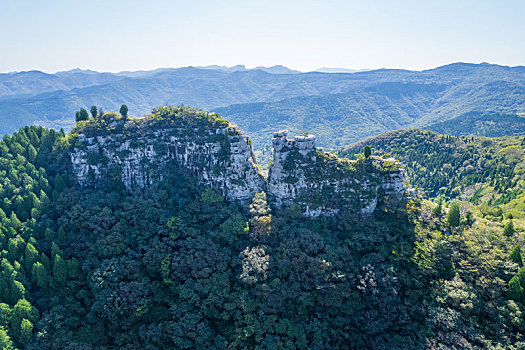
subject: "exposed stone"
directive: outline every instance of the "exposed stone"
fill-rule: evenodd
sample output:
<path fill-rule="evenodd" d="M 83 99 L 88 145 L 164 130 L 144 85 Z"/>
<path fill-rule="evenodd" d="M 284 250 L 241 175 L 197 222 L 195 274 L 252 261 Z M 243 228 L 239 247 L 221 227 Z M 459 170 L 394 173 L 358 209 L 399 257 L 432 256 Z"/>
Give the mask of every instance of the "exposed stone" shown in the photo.
<path fill-rule="evenodd" d="M 179 127 L 150 129 L 146 120 L 140 123 L 129 123 L 125 127 L 125 132 L 89 135 L 80 134 L 70 155 L 73 173 L 80 187 L 102 186 L 113 178 L 120 179 L 127 189 L 142 188 L 161 181 L 170 167 L 185 169 L 188 173 L 196 176 L 202 185 L 216 189 L 228 200 L 250 200 L 256 192 L 266 191 L 271 205 L 280 207 L 298 204 L 306 216 L 335 215 L 344 209 L 367 214 L 373 213 L 379 204 L 398 203 L 404 196 L 404 172 L 394 159 L 384 159 L 373 157 L 367 160 L 353 161 L 339 158 L 316 148 L 315 135 L 289 137 L 286 130 L 276 132 L 273 139 L 273 163 L 270 167 L 267 181 L 259 174 L 250 140 L 233 125 L 219 127 L 195 128 L 188 132 L 188 128 Z"/>
<path fill-rule="evenodd" d="M 352 210 L 367 214 L 373 213 L 379 203 L 385 203 L 389 201 L 398 201 L 402 198 L 404 191 L 404 171 L 398 167 L 396 160 L 375 158 L 359 162 L 340 159 L 316 149 L 315 137 L 311 135 L 303 137 L 297 136 L 293 139 L 287 138 L 287 130 L 274 133 L 273 144 L 273 163 L 269 170 L 268 185 L 268 194 L 273 204 L 279 207 L 299 204 L 306 216 L 333 215 L 342 210 Z M 382 166 L 387 162 L 395 163 L 395 167 L 391 170 L 387 170 Z"/>
<path fill-rule="evenodd" d="M 92 137 L 88 138 L 81 134 L 78 138 L 82 146 L 74 148 L 70 155 L 73 172 L 79 186 L 103 186 L 115 171 L 127 189 L 142 188 L 162 180 L 164 172 L 169 165 L 186 170 L 197 177 L 203 185 L 217 189 L 226 198 L 232 200 L 243 200 L 250 199 L 265 186 L 263 177 L 258 172 L 252 150 L 247 137 L 232 128 L 220 128 L 196 132 L 188 135 L 183 129 L 170 129 L 158 130 L 152 133 L 144 128 L 138 127 L 131 133 Z"/>

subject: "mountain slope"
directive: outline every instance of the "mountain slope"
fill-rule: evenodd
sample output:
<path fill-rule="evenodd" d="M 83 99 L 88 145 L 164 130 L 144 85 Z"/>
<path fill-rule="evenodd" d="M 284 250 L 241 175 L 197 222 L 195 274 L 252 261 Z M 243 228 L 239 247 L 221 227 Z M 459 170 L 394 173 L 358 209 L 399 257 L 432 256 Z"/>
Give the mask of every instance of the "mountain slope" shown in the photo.
<path fill-rule="evenodd" d="M 120 80 L 120 77 L 109 73 L 100 73 L 91 71 L 73 70 L 66 72 L 59 72 L 55 74 L 50 74 L 37 71 L 31 71 L 14 73 L 0 74 L 0 99 L 26 97 L 32 96 L 46 92 L 59 91 L 65 91 L 73 89 L 110 83 Z"/>
<path fill-rule="evenodd" d="M 515 115 L 525 112 L 525 68 L 493 65 L 457 63 L 424 71 L 413 71 L 388 69 L 351 73 L 330 73 L 272 74 L 267 71 L 289 73 L 282 67 L 273 67 L 265 72 L 259 69 L 249 70 L 200 69 L 196 68 L 165 69 L 149 72 L 114 74 L 75 71 L 49 75 L 39 72 L 30 72 L 0 75 L 0 134 L 11 132 L 28 122 L 56 127 L 71 124 L 76 110 L 94 105 L 110 110 L 118 109 L 121 104 L 127 104 L 133 116 L 147 113 L 152 105 L 179 104 L 198 105 L 207 110 L 219 111 L 240 125 L 245 126 L 260 148 L 259 140 L 279 128 L 286 127 L 296 132 L 313 132 L 319 134 L 322 146 L 334 147 L 395 128 L 427 126 L 468 115 L 504 114 Z M 514 133 L 521 133 L 522 125 L 517 120 L 507 121 Z M 455 132 L 454 128 L 447 126 L 447 131 Z M 332 132 L 333 140 L 327 137 Z"/>
<path fill-rule="evenodd" d="M 428 196 L 433 197 L 440 195 L 450 198 L 460 198 L 477 203 L 482 199 L 489 204 L 506 204 L 513 200 L 522 197 L 525 192 L 525 137 L 507 137 L 493 138 L 465 136 L 456 137 L 418 129 L 393 131 L 363 140 L 346 147 L 341 151 L 342 155 L 352 158 L 354 154 L 360 153 L 366 145 L 372 147 L 374 151 L 380 154 L 388 153 L 400 160 L 406 167 L 409 182 L 420 187 Z"/>
<path fill-rule="evenodd" d="M 288 129 L 293 133 L 300 134 L 307 132 L 315 134 L 321 146 L 336 148 L 369 136 L 412 124 L 421 115 L 429 112 L 428 101 L 439 97 L 443 88 L 437 85 L 427 84 L 414 84 L 382 83 L 360 91 L 322 96 L 303 96 L 276 102 L 234 105 L 224 108 L 213 109 L 218 113 L 226 116 L 245 130 L 253 139 L 256 146 L 263 147 L 264 141 L 273 131 L 281 129 Z"/>
<path fill-rule="evenodd" d="M 484 114 L 471 113 L 441 122 L 433 123 L 426 128 L 443 134 L 458 135 L 473 135 L 493 137 L 525 135 L 525 114 L 510 115 L 506 114 Z"/>

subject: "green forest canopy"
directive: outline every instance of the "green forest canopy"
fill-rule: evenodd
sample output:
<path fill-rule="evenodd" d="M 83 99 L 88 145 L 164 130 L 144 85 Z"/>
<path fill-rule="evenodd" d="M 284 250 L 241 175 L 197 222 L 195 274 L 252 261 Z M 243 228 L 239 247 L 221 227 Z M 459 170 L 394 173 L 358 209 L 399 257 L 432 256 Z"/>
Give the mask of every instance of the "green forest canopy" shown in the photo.
<path fill-rule="evenodd" d="M 68 171 L 67 139 L 64 133 L 37 127 L 26 127 L 0 141 L 0 344 L 5 349 L 98 348 L 418 348 L 430 347 L 461 348 L 523 348 L 525 271 L 520 252 L 525 227 L 523 211 L 509 205 L 523 200 L 520 164 L 523 160 L 523 148 L 499 156 L 505 141 L 485 139 L 498 147 L 491 158 L 468 145 L 476 140 L 451 138 L 442 145 L 460 144 L 439 168 L 453 168 L 435 179 L 453 174 L 457 185 L 447 192 L 447 186 L 432 187 L 423 170 L 409 174 L 411 181 L 419 181 L 430 197 L 445 195 L 442 212 L 433 202 L 415 197 L 396 212 L 380 208 L 368 220 L 348 212 L 336 217 L 304 218 L 293 210 L 269 208 L 264 193 L 257 194 L 248 206 L 216 199 L 221 195 L 200 187 L 183 169 L 167 172 L 165 181 L 142 192 L 127 192 L 121 187 L 98 189 L 76 189 Z M 434 147 L 438 135 L 414 132 L 400 137 L 406 145 L 396 150 L 401 157 Z M 464 201 L 465 189 L 469 185 L 499 186 L 510 178 L 507 190 L 517 191 L 516 198 L 497 202 L 504 194 L 492 198 L 483 191 L 477 200 Z M 463 168 L 477 166 L 482 156 L 494 176 L 469 182 Z M 460 223 L 454 228 L 445 220 L 454 196 L 458 200 Z M 464 183 L 464 188 L 456 195 L 453 190 Z M 369 141 L 376 153 L 380 147 Z"/>

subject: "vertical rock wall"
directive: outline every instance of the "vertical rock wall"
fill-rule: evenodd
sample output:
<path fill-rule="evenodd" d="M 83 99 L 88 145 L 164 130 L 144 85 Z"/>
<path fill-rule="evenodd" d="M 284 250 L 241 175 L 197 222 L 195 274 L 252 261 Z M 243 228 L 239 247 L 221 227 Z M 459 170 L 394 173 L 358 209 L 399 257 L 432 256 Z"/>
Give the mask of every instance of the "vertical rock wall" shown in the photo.
<path fill-rule="evenodd" d="M 201 130 L 197 129 L 188 134 L 187 129 L 174 129 L 150 130 L 138 127 L 121 134 L 112 134 L 89 137 L 79 134 L 77 145 L 70 154 L 73 172 L 80 187 L 93 186 L 102 186 L 112 177 L 119 177 L 127 189 L 142 188 L 160 181 L 164 178 L 166 170 L 171 167 L 180 168 L 196 176 L 203 185 L 217 189 L 226 199 L 241 200 L 251 199 L 256 192 L 264 188 L 264 180 L 257 170 L 255 158 L 247 138 L 234 127 Z"/>
<path fill-rule="evenodd" d="M 379 158 L 374 158 L 359 162 L 341 159 L 317 149 L 314 136 L 296 136 L 292 139 L 287 137 L 287 131 L 280 131 L 275 133 L 273 140 L 273 163 L 269 170 L 268 185 L 268 194 L 276 206 L 300 205 L 305 214 L 309 216 L 328 215 L 333 215 L 344 209 L 368 214 L 373 212 L 378 204 L 388 201 L 401 199 L 404 192 L 404 172 L 393 159 L 384 160 Z M 393 167 L 387 168 L 387 163 Z"/>
<path fill-rule="evenodd" d="M 100 187 L 111 181 L 120 180 L 127 189 L 143 188 L 163 180 L 170 169 L 180 169 L 196 177 L 202 185 L 216 189 L 228 200 L 250 200 L 256 192 L 266 191 L 271 204 L 276 207 L 299 205 L 306 216 L 333 215 L 345 210 L 368 214 L 373 212 L 378 204 L 401 200 L 404 193 L 404 173 L 395 159 L 374 158 L 357 162 L 339 158 L 316 148 L 316 140 L 313 135 L 288 138 L 287 131 L 276 132 L 273 139 L 273 163 L 270 167 L 268 179 L 264 179 L 258 170 L 249 139 L 238 130 L 236 126 L 180 127 L 167 128 L 149 127 L 148 123 L 123 123 L 119 132 L 106 132 L 102 129 L 87 136 L 80 133 L 70 154 L 73 173 L 80 187 Z"/>

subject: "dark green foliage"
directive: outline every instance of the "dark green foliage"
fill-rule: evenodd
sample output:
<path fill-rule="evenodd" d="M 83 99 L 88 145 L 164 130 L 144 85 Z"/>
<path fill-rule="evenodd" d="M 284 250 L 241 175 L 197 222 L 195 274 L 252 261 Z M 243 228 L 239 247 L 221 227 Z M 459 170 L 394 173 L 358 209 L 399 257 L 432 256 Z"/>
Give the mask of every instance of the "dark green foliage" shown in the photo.
<path fill-rule="evenodd" d="M 97 107 L 95 106 L 91 106 L 90 111 L 92 118 L 96 118 L 98 115 Z"/>
<path fill-rule="evenodd" d="M 520 284 L 519 279 L 516 275 L 509 281 L 508 285 L 507 298 L 512 300 L 519 301 L 523 296 L 523 288 Z"/>
<path fill-rule="evenodd" d="M 461 135 L 475 135 L 491 137 L 497 137 L 515 135 L 520 135 L 524 133 L 525 125 L 525 120 L 522 116 L 513 114 L 487 113 L 470 113 L 442 122 L 438 122 L 429 126 L 428 129 L 444 134 Z"/>
<path fill-rule="evenodd" d="M 14 348 L 13 343 L 12 341 L 8 335 L 6 330 L 4 327 L 0 327 L 0 348 L 6 350 L 13 350 Z"/>
<path fill-rule="evenodd" d="M 305 218 L 299 205 L 284 209 L 270 208 L 271 200 L 263 191 L 246 204 L 227 201 L 218 190 L 201 187 L 191 173 L 168 165 L 160 182 L 141 191 L 127 191 L 116 181 L 103 189 L 75 187 L 64 155 L 77 132 L 133 132 L 178 127 L 187 132 L 206 132 L 208 127 L 228 127 L 228 122 L 218 116 L 182 106 L 157 108 L 149 120 L 132 120 L 123 124 L 119 115 L 109 113 L 78 125 L 70 138 L 32 126 L 0 141 L 0 345 L 4 348 L 52 349 L 129 348 L 201 349 L 310 348 L 314 349 L 381 348 L 407 349 L 434 348 L 509 348 L 523 346 L 523 281 L 525 274 L 519 245 L 523 224 L 521 212 L 514 211 L 515 239 L 504 239 L 501 219 L 508 216 L 505 206 L 475 206 L 461 201 L 467 213 L 461 229 L 449 229 L 461 224 L 458 202 L 451 203 L 447 223 L 442 220 L 442 199 L 435 204 L 416 197 L 401 208 L 380 208 L 366 218 L 344 210 L 335 217 Z M 356 162 L 336 162 L 328 155 L 319 161 L 333 164 L 332 170 L 343 178 L 349 174 L 365 174 L 363 159 Z M 490 167 L 498 174 L 509 174 L 501 162 Z M 38 152 L 33 158 L 26 151 L 29 144 Z M 213 141 L 221 143 L 222 135 L 213 135 Z"/>
<path fill-rule="evenodd" d="M 370 145 L 379 153 L 390 154 L 404 164 L 410 183 L 422 189 L 429 197 L 436 197 L 440 195 L 450 198 L 461 197 L 465 192 L 469 192 L 469 200 L 474 204 L 480 204 L 485 201 L 484 196 L 486 192 L 491 192 L 496 196 L 489 205 L 505 204 L 518 197 L 523 190 L 518 185 L 520 175 L 515 173 L 515 167 L 519 165 L 525 153 L 520 144 L 523 138 L 509 137 L 492 139 L 479 137 L 473 137 L 441 135 L 430 131 L 412 129 L 393 131 L 361 141 L 346 148 L 340 153 L 344 156 L 351 157 L 361 152 L 366 145 Z"/>
<path fill-rule="evenodd" d="M 201 196 L 201 200 L 205 203 L 214 203 L 223 202 L 224 198 L 219 194 L 215 191 L 211 189 L 206 189 L 202 192 Z"/>
<path fill-rule="evenodd" d="M 32 322 L 27 319 L 23 318 L 20 324 L 20 330 L 19 343 L 23 345 L 27 345 L 31 340 L 34 326 L 33 326 Z"/>
<path fill-rule="evenodd" d="M 67 278 L 70 279 L 75 279 L 79 277 L 80 273 L 80 268 L 78 259 L 74 258 L 67 260 Z"/>
<path fill-rule="evenodd" d="M 81 108 L 76 114 L 76 122 L 85 121 L 89 120 L 89 115 L 87 111 L 83 108 Z"/>
<path fill-rule="evenodd" d="M 371 147 L 369 146 L 365 146 L 364 149 L 364 155 L 367 160 L 371 155 L 372 154 Z"/>
<path fill-rule="evenodd" d="M 467 226 L 471 226 L 475 221 L 475 220 L 471 211 L 467 211 L 465 215 L 465 225 Z"/>
<path fill-rule="evenodd" d="M 439 197 L 437 203 L 433 209 L 432 210 L 432 215 L 437 218 L 441 217 L 442 213 L 442 199 L 443 198 Z"/>
<path fill-rule="evenodd" d="M 0 342 L 4 348 L 10 348 L 13 340 L 18 347 L 30 342 L 35 324 L 39 318 L 39 313 L 32 304 L 35 300 L 34 295 L 35 290 L 48 287 L 48 273 L 42 259 L 46 255 L 40 251 L 49 249 L 49 244 L 45 242 L 44 235 L 45 228 L 38 222 L 46 217 L 51 204 L 49 197 L 52 191 L 52 184 L 65 188 L 65 182 L 61 185 L 59 179 L 48 176 L 47 169 L 61 161 L 61 157 L 53 153 L 61 134 L 38 127 L 26 127 L 9 137 L 5 137 L 0 143 L 0 247 L 2 251 L 0 282 L 0 324 Z M 57 165 L 55 169 L 62 167 Z"/>
<path fill-rule="evenodd" d="M 522 256 L 521 253 L 521 249 L 519 245 L 516 245 L 512 250 L 509 256 L 509 259 L 514 262 L 520 266 L 524 265 L 523 264 Z"/>
<path fill-rule="evenodd" d="M 461 219 L 460 212 L 459 204 L 455 202 L 453 203 L 452 203 L 447 214 L 447 223 L 452 227 L 458 227 L 460 224 Z"/>
<path fill-rule="evenodd" d="M 36 308 L 29 303 L 26 299 L 20 299 L 17 303 L 13 308 L 13 315 L 11 319 L 11 330 L 15 341 L 20 344 L 25 345 L 28 343 L 31 337 L 31 333 L 33 328 L 33 322 L 36 322 L 39 318 L 39 314 Z"/>
<path fill-rule="evenodd" d="M 518 271 L 517 276 L 519 279 L 520 285 L 525 285 L 525 266 L 522 266 Z"/>
<path fill-rule="evenodd" d="M 66 185 L 66 184 L 63 178 L 60 174 L 58 174 L 55 176 L 54 183 L 54 189 L 59 192 L 63 191 L 65 189 Z"/>
<path fill-rule="evenodd" d="M 37 262 L 33 264 L 32 273 L 32 277 L 37 286 L 41 288 L 46 288 L 49 284 L 49 279 L 48 272 L 45 266 L 41 263 Z"/>
<path fill-rule="evenodd" d="M 126 105 L 122 105 L 120 108 L 119 112 L 124 119 L 127 119 L 128 115 L 128 107 Z"/>
<path fill-rule="evenodd" d="M 67 279 L 68 271 L 66 263 L 62 258 L 60 255 L 56 254 L 54 259 L 53 266 L 53 273 L 54 279 L 57 284 L 59 287 L 63 287 L 65 284 Z"/>
<path fill-rule="evenodd" d="M 0 303 L 0 327 L 6 327 L 9 325 L 12 315 L 12 309 L 9 305 L 4 303 Z"/>
<path fill-rule="evenodd" d="M 512 219 L 505 224 L 503 232 L 504 236 L 509 237 L 513 236 L 515 232 L 515 230 Z"/>

